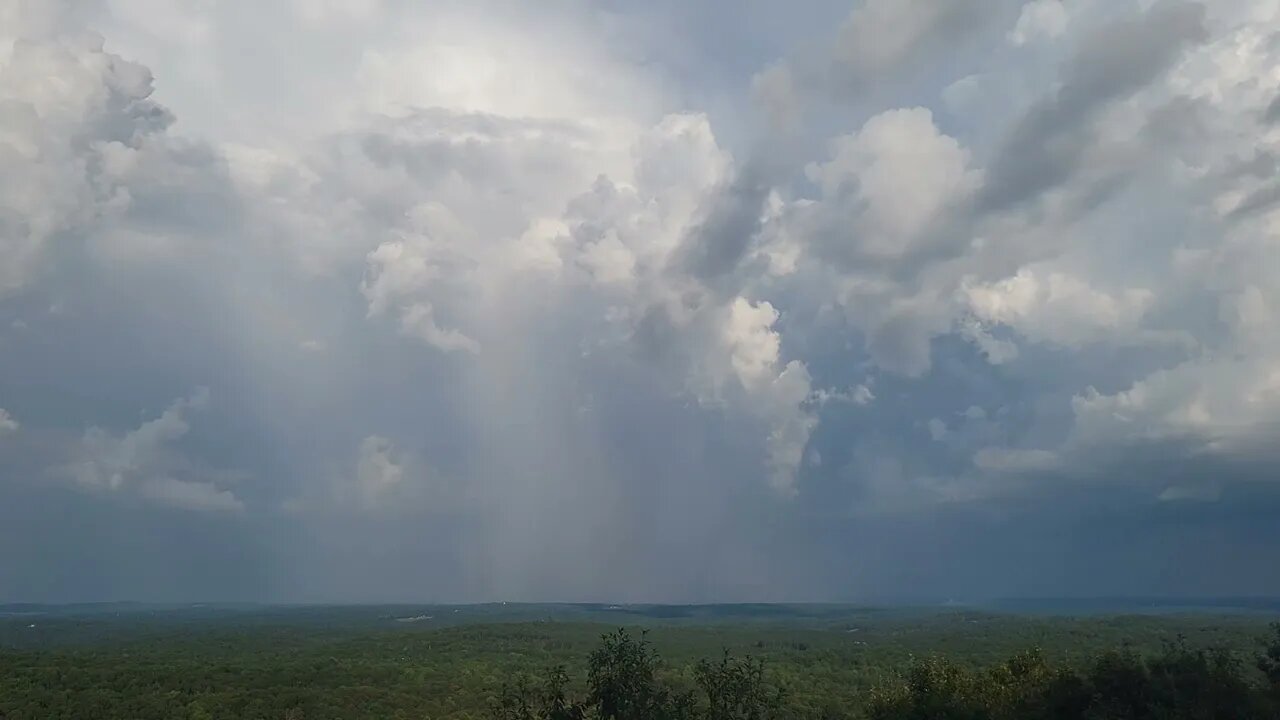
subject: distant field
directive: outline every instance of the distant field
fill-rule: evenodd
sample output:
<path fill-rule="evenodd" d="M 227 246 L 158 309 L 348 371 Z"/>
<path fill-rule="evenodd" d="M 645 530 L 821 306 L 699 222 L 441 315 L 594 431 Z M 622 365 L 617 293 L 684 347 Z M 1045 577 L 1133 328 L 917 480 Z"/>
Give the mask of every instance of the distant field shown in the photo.
<path fill-rule="evenodd" d="M 914 654 L 944 653 L 965 663 L 990 664 L 1034 646 L 1060 662 L 1076 663 L 1101 650 L 1123 646 L 1152 651 L 1183 635 L 1192 646 L 1219 645 L 1249 654 L 1276 615 L 1265 611 L 1066 616 L 956 608 L 880 609 L 833 605 L 634 606 L 493 604 L 465 606 L 258 607 L 246 606 L 175 607 L 119 605 L 66 607 L 0 606 L 0 718 L 283 718 L 439 718 L 480 718 L 505 681 L 562 662 L 579 683 L 586 657 L 602 633 L 621 625 L 646 628 L 676 682 L 688 681 L 692 663 L 726 650 L 763 659 L 773 676 L 788 685 L 796 710 L 811 716 L 856 711 L 870 687 L 904 668 Z"/>

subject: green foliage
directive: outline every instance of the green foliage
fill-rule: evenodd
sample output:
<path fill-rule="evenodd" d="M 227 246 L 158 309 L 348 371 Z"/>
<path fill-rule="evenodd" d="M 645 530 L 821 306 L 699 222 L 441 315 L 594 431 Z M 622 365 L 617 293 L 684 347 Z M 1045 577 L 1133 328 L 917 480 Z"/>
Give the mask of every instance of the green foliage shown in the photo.
<path fill-rule="evenodd" d="M 1266 641 L 1266 647 L 1263 654 L 1259 657 L 1257 665 L 1267 678 L 1274 692 L 1280 696 L 1280 623 L 1276 623 L 1271 626 L 1271 635 Z"/>
<path fill-rule="evenodd" d="M 643 634 L 640 639 L 633 638 L 625 628 L 603 636 L 601 646 L 591 654 L 589 665 L 589 704 L 601 720 L 679 720 L 690 717 L 691 700 L 687 694 L 675 692 L 658 682 L 659 657 Z"/>
<path fill-rule="evenodd" d="M 566 687 L 568 681 L 565 669 L 562 665 L 553 668 L 549 673 L 543 696 L 543 720 L 581 720 L 585 715 L 585 710 L 580 704 L 572 702 L 567 698 Z"/>
<path fill-rule="evenodd" d="M 1129 649 L 1105 652 L 1083 670 L 1051 669 L 1037 653 L 1020 656 L 988 672 L 968 671 L 936 656 L 915 664 L 902 682 L 873 693 L 867 712 L 871 720 L 1259 720 L 1280 717 L 1280 708 L 1264 687 L 1250 683 L 1238 658 L 1225 650 L 1190 649 L 1182 639 L 1168 645 L 1161 654 L 1145 658 Z"/>
<path fill-rule="evenodd" d="M 703 694 L 699 701 L 692 693 L 673 689 L 660 678 L 661 660 L 643 632 L 637 640 L 624 628 L 602 636 L 600 646 L 589 656 L 588 693 L 585 701 L 573 702 L 566 699 L 564 690 L 567 680 L 563 667 L 558 665 L 549 672 L 545 692 L 540 696 L 535 695 L 524 678 L 518 679 L 514 688 L 505 688 L 492 713 L 493 720 L 577 720 L 588 717 L 604 720 L 768 720 L 780 716 L 783 693 L 767 684 L 762 663 L 749 659 L 735 659 L 726 650 L 720 662 L 699 661 L 694 672 L 696 684 Z"/>
<path fill-rule="evenodd" d="M 1161 653 L 1145 657 L 1130 649 L 1107 651 L 1083 668 L 1052 667 L 1039 650 L 1016 654 L 1005 662 L 984 670 L 971 669 L 936 655 L 915 662 L 899 681 L 873 690 L 864 713 L 868 720 L 1265 720 L 1280 717 L 1280 708 L 1269 684 L 1251 682 L 1239 657 L 1224 649 L 1192 649 L 1182 637 L 1167 644 Z M 703 696 L 697 699 L 662 687 L 657 655 L 643 638 L 637 640 L 624 630 L 603 636 L 601 647 L 591 654 L 588 701 L 572 706 L 575 720 L 588 717 L 604 720 L 770 720 L 787 715 L 783 694 L 767 682 L 764 667 L 759 661 L 735 659 L 726 652 L 718 663 L 699 661 L 694 676 Z M 532 711 L 520 688 L 493 712 L 495 720 L 541 720 L 552 717 L 547 709 Z M 1258 662 L 1263 671 L 1273 670 L 1272 644 Z M 564 676 L 553 671 L 550 687 L 564 688 Z"/>
<path fill-rule="evenodd" d="M 914 664 L 902 682 L 873 690 L 867 710 L 868 717 L 874 720 L 976 720 L 990 718 L 1032 718 L 1041 696 L 1060 693 L 1069 686 L 1068 676 L 1050 667 L 1039 649 L 1015 655 L 1009 660 L 986 671 L 970 670 L 942 657 L 931 656 Z M 1063 707 L 1071 707 L 1069 699 L 1064 699 Z"/>
<path fill-rule="evenodd" d="M 544 610 L 512 605 L 513 611 L 492 607 L 305 608 L 258 611 L 248 615 L 208 609 L 209 621 L 152 613 L 0 618 L 0 718 L 7 720 L 281 720 L 478 720 L 589 720 L 600 717 L 599 703 L 592 704 L 593 651 L 597 678 L 611 677 L 617 698 L 630 691 L 628 707 L 648 707 L 676 718 L 853 720 L 866 717 L 878 700 L 907 696 L 916 658 L 947 657 L 914 681 L 922 696 L 956 698 L 992 718 L 1122 718 L 1125 698 L 1171 697 L 1181 705 L 1204 708 L 1239 696 L 1236 679 L 1246 683 L 1255 699 L 1280 699 L 1274 670 L 1280 660 L 1280 631 L 1272 630 L 1256 663 L 1252 657 L 1267 623 L 1256 616 L 1147 616 L 1070 618 L 908 609 L 750 607 L 750 611 L 696 608 L 669 620 L 670 609 L 649 612 L 660 616 L 601 647 L 601 633 L 617 626 L 615 611 L 571 609 L 565 617 L 615 618 L 609 626 L 533 615 Z M 1226 656 L 1187 649 L 1213 646 L 1233 648 Z M 636 669 L 644 684 L 617 676 L 626 668 Z M 1219 716 L 1168 714 L 1141 716 L 1156 719 Z M 1249 705 L 1237 706 L 1241 718 L 1259 717 Z M 424 616 L 435 620 L 405 623 L 395 618 Z M 1016 655 L 1018 649 L 1039 646 L 1043 651 Z"/>
<path fill-rule="evenodd" d="M 782 688 L 770 685 L 766 680 L 763 661 L 733 658 L 726 649 L 718 664 L 701 659 L 695 671 L 696 682 L 703 694 L 706 703 L 704 717 L 708 720 L 765 720 L 779 715 L 787 694 Z"/>

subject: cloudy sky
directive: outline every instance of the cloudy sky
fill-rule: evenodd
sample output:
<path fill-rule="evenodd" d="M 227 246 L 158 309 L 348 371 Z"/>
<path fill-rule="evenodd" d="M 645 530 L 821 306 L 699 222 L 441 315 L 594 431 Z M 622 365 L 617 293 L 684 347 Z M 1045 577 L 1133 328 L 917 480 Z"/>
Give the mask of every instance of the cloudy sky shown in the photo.
<path fill-rule="evenodd" d="M 649 601 L 972 599 L 1003 596 L 1280 594 L 1280 0 L 743 0 L 730 11 L 716 0 L 436 0 L 0 0 L 0 600 L 474 601 L 495 599 Z"/>

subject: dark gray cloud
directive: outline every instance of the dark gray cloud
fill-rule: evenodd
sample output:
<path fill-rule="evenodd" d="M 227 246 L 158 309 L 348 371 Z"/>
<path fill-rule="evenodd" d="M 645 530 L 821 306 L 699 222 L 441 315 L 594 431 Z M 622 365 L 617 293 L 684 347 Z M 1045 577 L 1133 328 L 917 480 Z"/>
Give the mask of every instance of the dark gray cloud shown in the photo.
<path fill-rule="evenodd" d="M 1257 189 L 1246 197 L 1230 211 L 1229 218 L 1238 219 L 1251 215 L 1262 213 L 1274 208 L 1280 201 L 1280 184 L 1270 184 Z"/>
<path fill-rule="evenodd" d="M 710 199 L 703 213 L 703 219 L 693 227 L 683 241 L 683 247 L 678 263 L 681 269 L 704 281 L 712 281 L 735 270 L 747 255 L 762 226 L 763 204 L 771 188 L 762 168 L 754 165 L 741 169 L 727 185 Z"/>
<path fill-rule="evenodd" d="M 1110 23 L 1084 39 L 1074 56 L 1062 70 L 1061 86 L 1054 95 L 1033 105 L 1014 125 L 1003 147 L 989 165 L 986 182 L 976 201 L 981 211 L 997 211 L 1023 203 L 1067 182 L 1087 158 L 1086 150 L 1094 141 L 1096 116 L 1110 104 L 1143 89 L 1174 62 L 1188 45 L 1205 40 L 1204 7 L 1196 3 L 1171 0 L 1157 4 L 1141 16 Z"/>
<path fill-rule="evenodd" d="M 846 84 L 853 89 L 880 81 L 887 75 L 899 75 L 905 72 L 919 72 L 928 67 L 926 63 L 978 40 L 984 30 L 1002 20 L 1009 21 L 1009 11 L 1017 7 L 1015 2 L 980 2 L 976 0 L 962 0 L 946 3 L 932 3 L 921 0 L 909 0 L 891 3 L 884 0 L 867 0 L 854 8 L 838 31 L 833 53 L 837 83 Z"/>
<path fill-rule="evenodd" d="M 924 83 L 946 63 L 945 73 L 979 63 L 973 50 L 999 40 L 1005 27 L 1017 19 L 1018 0 L 979 1 L 974 0 L 934 3 L 921 0 L 865 0 L 854 4 L 838 24 L 829 24 L 837 30 L 829 36 L 827 28 L 815 29 L 816 36 L 797 41 L 781 49 L 789 51 L 787 59 L 774 63 L 756 78 L 756 87 L 775 112 L 786 111 L 779 104 L 827 107 L 831 102 L 863 104 L 872 99 L 893 97 Z"/>
<path fill-rule="evenodd" d="M 1264 122 L 1272 124 L 1280 121 L 1280 96 L 1277 96 L 1267 107 L 1263 114 L 1263 118 Z"/>

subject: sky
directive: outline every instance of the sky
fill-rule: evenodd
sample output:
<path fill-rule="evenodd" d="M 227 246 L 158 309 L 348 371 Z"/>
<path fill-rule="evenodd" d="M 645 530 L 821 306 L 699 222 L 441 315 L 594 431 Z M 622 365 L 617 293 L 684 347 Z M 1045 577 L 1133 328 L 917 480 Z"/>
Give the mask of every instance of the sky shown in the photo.
<path fill-rule="evenodd" d="M 1280 595 L 1280 32 L 1280 0 L 812 0 L 806 3 L 588 0 L 0 0 L 0 601 L 470 602 L 499 600 L 645 602 L 966 600 L 1004 597 Z"/>

